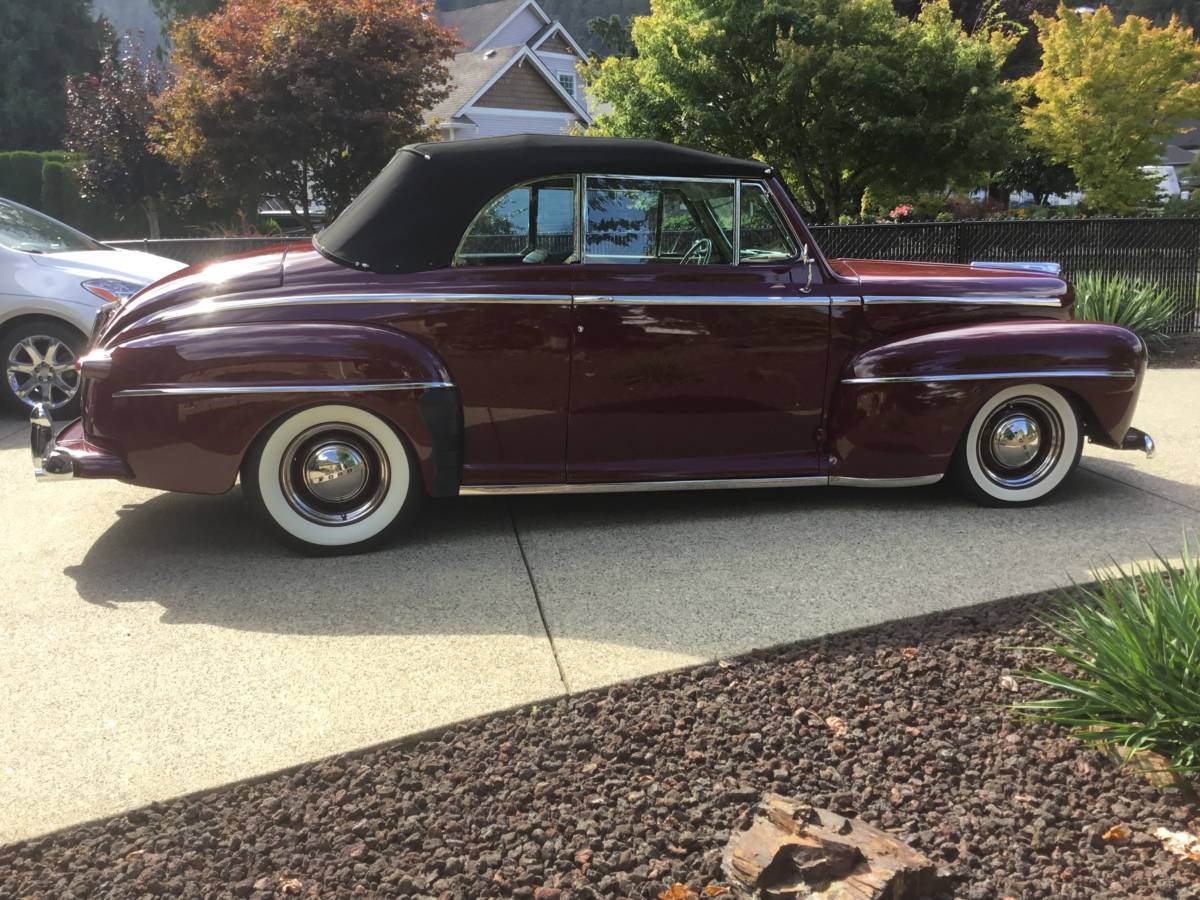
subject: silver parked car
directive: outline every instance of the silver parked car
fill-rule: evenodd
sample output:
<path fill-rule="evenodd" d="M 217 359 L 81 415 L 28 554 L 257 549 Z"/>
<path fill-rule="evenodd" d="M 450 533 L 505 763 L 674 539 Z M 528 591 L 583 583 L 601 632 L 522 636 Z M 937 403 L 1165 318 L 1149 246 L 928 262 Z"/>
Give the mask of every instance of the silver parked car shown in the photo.
<path fill-rule="evenodd" d="M 0 402 L 19 410 L 40 403 L 67 419 L 77 414 L 79 378 L 74 364 L 87 342 L 98 311 L 107 303 L 122 301 L 149 284 L 185 267 L 183 263 L 143 252 L 112 249 L 73 228 L 18 203 L 0 198 L 0 360 L 4 360 L 5 376 L 0 387 Z"/>

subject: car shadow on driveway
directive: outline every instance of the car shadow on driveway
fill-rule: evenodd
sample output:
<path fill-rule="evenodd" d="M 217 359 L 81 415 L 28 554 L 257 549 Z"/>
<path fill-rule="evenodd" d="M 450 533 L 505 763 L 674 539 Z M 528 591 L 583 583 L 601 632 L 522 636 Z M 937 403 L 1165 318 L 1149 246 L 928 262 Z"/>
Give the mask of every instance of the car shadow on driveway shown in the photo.
<path fill-rule="evenodd" d="M 307 559 L 279 546 L 264 534 L 250 515 L 238 490 L 217 498 L 164 494 L 125 507 L 78 564 L 65 569 L 83 599 L 101 606 L 153 601 L 165 608 L 161 620 L 271 633 L 316 635 L 500 633 L 513 627 L 513 603 L 534 607 L 526 561 L 551 610 L 551 626 L 563 623 L 573 637 L 701 651 L 684 633 L 631 636 L 628 606 L 644 591 L 674 591 L 708 607 L 715 626 L 723 604 L 753 608 L 767 579 L 772 604 L 816 600 L 835 583 L 860 594 L 885 591 L 879 578 L 928 582 L 944 606 L 956 605 L 946 586 L 988 570 L 990 542 L 1004 541 L 1006 558 L 1027 544 L 1030 553 L 1045 549 L 1048 565 L 1066 581 L 1069 556 L 1087 547 L 1086 565 L 1110 553 L 1122 555 L 1131 542 L 1121 518 L 1131 505 L 1144 523 L 1163 502 L 1090 473 L 1082 473 L 1049 502 L 1032 510 L 986 510 L 970 506 L 941 485 L 907 490 L 804 489 L 444 500 L 432 502 L 413 525 L 384 550 L 352 557 Z M 1044 549 L 1037 530 L 1056 536 Z M 1144 538 L 1137 547 L 1143 557 L 1150 549 Z M 977 599 L 974 591 L 964 591 L 964 603 Z M 564 603 L 574 608 L 555 621 Z M 1173 554 L 1177 540 L 1160 548 Z M 1178 536 L 1177 523 L 1165 529 Z"/>
<path fill-rule="evenodd" d="M 1118 459 L 1106 456 L 1085 455 L 1081 463 L 1082 468 L 1118 482 L 1145 491 L 1196 511 L 1200 511 L 1200 484 L 1184 483 L 1152 474 L 1147 467 L 1156 465 L 1157 459 L 1147 464 L 1139 455 L 1123 454 L 1124 458 Z"/>
<path fill-rule="evenodd" d="M 95 541 L 79 564 L 64 569 L 86 601 L 110 608 L 122 603 L 154 602 L 165 608 L 161 621 L 170 624 L 204 623 L 229 628 L 285 634 L 345 635 L 456 632 L 471 620 L 479 630 L 513 628 L 513 603 L 524 601 L 529 583 L 504 510 L 497 507 L 459 515 L 453 506 L 435 504 L 389 547 L 376 553 L 336 558 L 306 558 L 278 545 L 263 532 L 236 488 L 219 498 L 165 493 L 119 509 L 117 521 Z"/>

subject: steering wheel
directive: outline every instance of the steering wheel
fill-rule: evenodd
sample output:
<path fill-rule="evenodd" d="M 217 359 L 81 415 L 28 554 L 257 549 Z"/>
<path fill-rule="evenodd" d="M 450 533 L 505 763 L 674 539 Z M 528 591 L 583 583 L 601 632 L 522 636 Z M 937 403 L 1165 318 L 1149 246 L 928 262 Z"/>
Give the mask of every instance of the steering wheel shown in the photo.
<path fill-rule="evenodd" d="M 707 265 L 711 259 L 712 249 L 712 241 L 706 238 L 702 238 L 694 241 L 680 261 L 679 265 Z"/>

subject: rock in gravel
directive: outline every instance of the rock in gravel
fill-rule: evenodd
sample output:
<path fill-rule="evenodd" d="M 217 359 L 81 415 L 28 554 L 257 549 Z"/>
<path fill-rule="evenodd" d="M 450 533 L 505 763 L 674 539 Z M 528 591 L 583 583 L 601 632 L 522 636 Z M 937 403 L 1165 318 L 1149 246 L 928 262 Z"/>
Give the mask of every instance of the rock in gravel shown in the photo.
<path fill-rule="evenodd" d="M 771 900 L 806 896 L 843 898 L 851 900 L 923 900 L 937 892 L 937 876 L 933 862 L 897 838 L 863 822 L 772 793 L 765 794 L 756 808 L 748 828 L 735 832 L 727 844 L 722 863 L 725 874 L 741 897 Z"/>

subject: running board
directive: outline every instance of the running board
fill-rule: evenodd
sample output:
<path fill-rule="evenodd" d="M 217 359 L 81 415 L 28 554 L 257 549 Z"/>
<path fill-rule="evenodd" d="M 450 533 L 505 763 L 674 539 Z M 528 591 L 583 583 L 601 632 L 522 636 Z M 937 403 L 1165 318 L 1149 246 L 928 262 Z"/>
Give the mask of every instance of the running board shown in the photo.
<path fill-rule="evenodd" d="M 942 474 L 901 478 L 862 478 L 838 476 L 818 476 L 691 480 L 597 483 L 470 485 L 460 485 L 459 496 L 589 494 L 633 492 L 708 490 L 713 489 L 747 489 L 838 486 L 882 488 L 909 487 L 934 484 L 942 479 Z"/>

